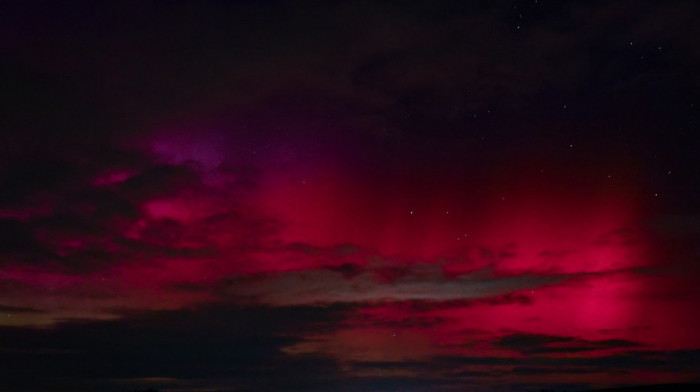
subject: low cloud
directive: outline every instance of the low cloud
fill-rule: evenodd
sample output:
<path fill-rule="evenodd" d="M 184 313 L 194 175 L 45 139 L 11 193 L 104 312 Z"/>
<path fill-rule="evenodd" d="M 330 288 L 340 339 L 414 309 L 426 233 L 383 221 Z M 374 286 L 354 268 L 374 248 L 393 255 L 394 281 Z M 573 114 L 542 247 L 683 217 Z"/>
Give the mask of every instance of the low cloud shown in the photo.
<path fill-rule="evenodd" d="M 616 349 L 623 349 L 638 348 L 642 346 L 638 343 L 627 340 L 617 339 L 599 340 L 593 341 L 567 336 L 558 336 L 539 334 L 511 334 L 500 338 L 495 343 L 496 346 L 520 353 L 524 355 L 532 355 L 576 353 L 598 351 Z"/>
<path fill-rule="evenodd" d="M 343 303 L 357 303 L 387 300 L 398 301 L 414 301 L 421 300 L 446 301 L 492 297 L 527 289 L 532 289 L 565 281 L 569 275 L 554 275 L 550 276 L 530 275 L 484 278 L 484 271 L 480 270 L 452 279 L 446 279 L 442 275 L 438 265 L 423 265 L 416 269 L 423 273 L 430 272 L 428 276 L 416 276 L 414 271 L 407 269 L 407 275 L 389 282 L 381 282 L 371 269 L 349 279 L 342 272 L 327 270 L 313 270 L 297 271 L 254 277 L 235 278 L 227 281 L 224 295 L 230 295 L 233 299 L 246 302 L 279 306 Z"/>

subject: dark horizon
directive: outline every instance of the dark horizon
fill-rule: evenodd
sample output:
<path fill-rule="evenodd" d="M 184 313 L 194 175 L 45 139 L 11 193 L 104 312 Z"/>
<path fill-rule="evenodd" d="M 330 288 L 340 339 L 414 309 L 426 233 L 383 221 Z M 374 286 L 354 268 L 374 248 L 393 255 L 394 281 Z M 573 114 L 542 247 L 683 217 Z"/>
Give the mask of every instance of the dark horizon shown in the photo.
<path fill-rule="evenodd" d="M 599 389 L 592 391 L 584 391 L 587 392 L 655 392 L 659 391 L 668 392 L 675 392 L 696 391 L 700 384 L 680 383 L 682 384 L 664 384 L 640 385 L 628 387 L 622 387 Z M 150 388 L 148 389 L 129 391 L 132 392 L 160 392 L 159 390 Z M 557 392 L 557 391 L 546 389 L 542 389 L 537 392 Z"/>
<path fill-rule="evenodd" d="M 582 391 L 616 386 L 700 382 L 700 157 L 700 73 L 700 4 L 693 1 L 446 1 L 442 2 L 352 1 L 179 1 L 5 2 L 0 7 L 0 360 L 0 390 L 13 392 L 124 391 L 153 388 L 165 392 L 367 391 L 378 392 L 451 392 Z"/>

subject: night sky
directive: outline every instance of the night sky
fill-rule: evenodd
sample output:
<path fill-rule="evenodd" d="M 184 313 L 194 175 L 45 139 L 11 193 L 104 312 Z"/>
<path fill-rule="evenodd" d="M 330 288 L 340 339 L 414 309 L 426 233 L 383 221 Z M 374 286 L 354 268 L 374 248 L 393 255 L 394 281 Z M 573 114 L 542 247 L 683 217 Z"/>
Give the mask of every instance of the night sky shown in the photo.
<path fill-rule="evenodd" d="M 543 388 L 573 391 L 612 386 L 700 381 L 700 129 L 700 3 L 693 1 L 309 1 L 222 1 L 2 2 L 0 15 L 0 390 L 13 392 L 126 391 L 151 388 L 172 392 L 357 392 L 538 391 Z"/>

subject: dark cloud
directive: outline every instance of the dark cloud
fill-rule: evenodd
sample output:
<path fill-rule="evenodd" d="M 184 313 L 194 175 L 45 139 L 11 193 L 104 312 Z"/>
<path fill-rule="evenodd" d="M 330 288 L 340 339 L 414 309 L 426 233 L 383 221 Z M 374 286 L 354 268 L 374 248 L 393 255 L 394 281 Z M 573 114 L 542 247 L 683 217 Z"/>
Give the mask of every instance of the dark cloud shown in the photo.
<path fill-rule="evenodd" d="M 98 322 L 71 322 L 46 330 L 40 330 L 6 327 L 0 328 L 0 336 L 6 343 L 0 351 L 4 365 L 1 378 L 7 387 L 19 391 L 48 388 L 62 390 L 92 382 L 111 391 L 117 387 L 116 380 L 161 377 L 198 380 L 235 379 L 237 389 L 245 385 L 253 390 L 264 390 L 268 388 L 287 388 L 287 384 L 311 387 L 317 381 L 328 382 L 338 370 L 330 360 L 319 358 L 290 358 L 280 351 L 281 347 L 300 340 L 299 333 L 312 326 L 321 330 L 331 325 L 346 310 L 342 308 L 319 308 L 307 307 L 280 309 L 214 306 L 206 308 L 134 315 L 120 321 Z"/>
<path fill-rule="evenodd" d="M 192 170 L 186 166 L 164 165 L 157 165 L 149 168 L 143 172 L 126 180 L 119 186 L 121 191 L 126 195 L 136 200 L 146 200 L 160 196 L 172 195 L 187 187 L 196 187 L 199 183 L 199 176 Z"/>
<path fill-rule="evenodd" d="M 501 295 L 497 295 L 485 298 L 468 299 L 464 298 L 451 300 L 420 300 L 392 302 L 392 306 L 405 310 L 409 312 L 418 314 L 429 311 L 449 309 L 457 309 L 475 306 L 489 306 L 512 305 L 526 306 L 533 305 L 535 300 L 530 296 L 519 292 Z"/>
<path fill-rule="evenodd" d="M 62 160 L 45 160 L 40 158 L 34 161 L 17 162 L 11 167 L 3 167 L 3 172 L 0 176 L 0 184 L 3 190 L 0 194 L 0 206 L 5 207 L 25 203 L 37 202 L 51 197 L 50 191 L 65 191 L 81 180 L 80 172 L 76 168 Z"/>
<path fill-rule="evenodd" d="M 514 367 L 510 372 L 517 375 L 546 375 L 551 374 L 553 369 L 550 367 L 530 367 L 520 366 L 518 367 Z M 596 368 L 566 367 L 562 366 L 557 366 L 556 371 L 560 373 L 585 374 L 596 373 L 601 371 L 600 369 Z"/>
<path fill-rule="evenodd" d="M 38 244 L 35 240 L 26 226 L 20 221 L 12 219 L 2 219 L 0 222 L 0 238 L 2 238 L 0 245 L 0 252 L 5 253 L 11 253 L 35 250 L 38 246 Z"/>
<path fill-rule="evenodd" d="M 41 312 L 41 310 L 30 307 L 22 307 L 8 306 L 0 305 L 0 313 L 37 313 Z"/>
<path fill-rule="evenodd" d="M 579 338 L 564 336 L 557 336 L 537 334 L 512 334 L 501 337 L 494 343 L 498 346 L 510 350 L 516 351 L 526 355 L 537 355 L 561 353 L 573 353 L 614 349 L 628 349 L 642 346 L 638 343 L 620 339 L 614 339 L 594 341 L 583 340 Z"/>
<path fill-rule="evenodd" d="M 594 240 L 594 245 L 607 246 L 614 245 L 629 246 L 639 242 L 642 234 L 639 229 L 625 227 L 627 228 L 621 228 L 614 231 L 602 234 L 598 238 Z"/>
<path fill-rule="evenodd" d="M 435 359 L 430 366 L 441 367 L 455 367 L 481 365 L 486 365 L 500 367 L 526 367 L 549 368 L 552 372 L 560 368 L 564 371 L 571 369 L 573 373 L 580 373 L 588 370 L 618 373 L 642 370 L 662 369 L 672 372 L 691 374 L 697 367 L 697 362 L 693 362 L 700 353 L 696 350 L 657 351 L 653 350 L 637 350 L 633 351 L 624 351 L 607 355 L 590 357 L 579 354 L 560 356 L 534 355 L 525 357 L 485 356 L 464 357 L 460 356 L 443 356 Z M 409 362 L 406 366 L 412 366 Z"/>
<path fill-rule="evenodd" d="M 321 390 L 370 386 L 389 391 L 410 387 L 420 390 L 448 390 L 465 385 L 467 379 L 497 380 L 505 374 L 531 376 L 554 372 L 584 375 L 602 371 L 614 373 L 647 369 L 661 369 L 682 374 L 697 370 L 698 350 L 660 351 L 627 351 L 596 357 L 530 355 L 526 357 L 440 356 L 429 361 L 357 362 L 350 363 L 354 373 L 367 375 L 361 378 L 348 377 L 331 358 L 310 355 L 289 357 L 280 348 L 303 340 L 302 335 L 310 328 L 319 331 L 331 331 L 350 309 L 346 306 L 275 308 L 210 306 L 196 309 L 129 314 L 124 320 L 103 322 L 73 322 L 43 330 L 5 327 L 0 330 L 0 336 L 6 343 L 0 353 L 5 365 L 1 372 L 4 385 L 16 391 L 45 390 L 60 391 L 86 387 L 115 390 L 122 386 L 145 387 L 149 378 L 158 377 L 163 388 L 175 388 L 184 384 L 192 390 L 211 384 L 234 390 Z M 541 335 L 528 338 L 521 334 L 502 339 L 497 344 L 529 350 L 527 354 L 545 354 L 539 347 L 557 343 L 588 344 L 596 349 L 615 348 L 626 350 L 635 346 L 629 342 L 603 341 L 582 343 L 576 338 Z M 492 371 L 474 370 L 487 365 Z M 405 372 L 412 374 L 409 378 L 399 376 Z M 531 340 L 539 343 L 534 349 Z"/>
<path fill-rule="evenodd" d="M 50 247 L 42 243 L 35 238 L 29 226 L 24 222 L 14 219 L 0 219 L 0 265 L 5 264 L 20 264 L 35 265 L 50 262 L 56 262 L 58 258 L 52 251 Z"/>

